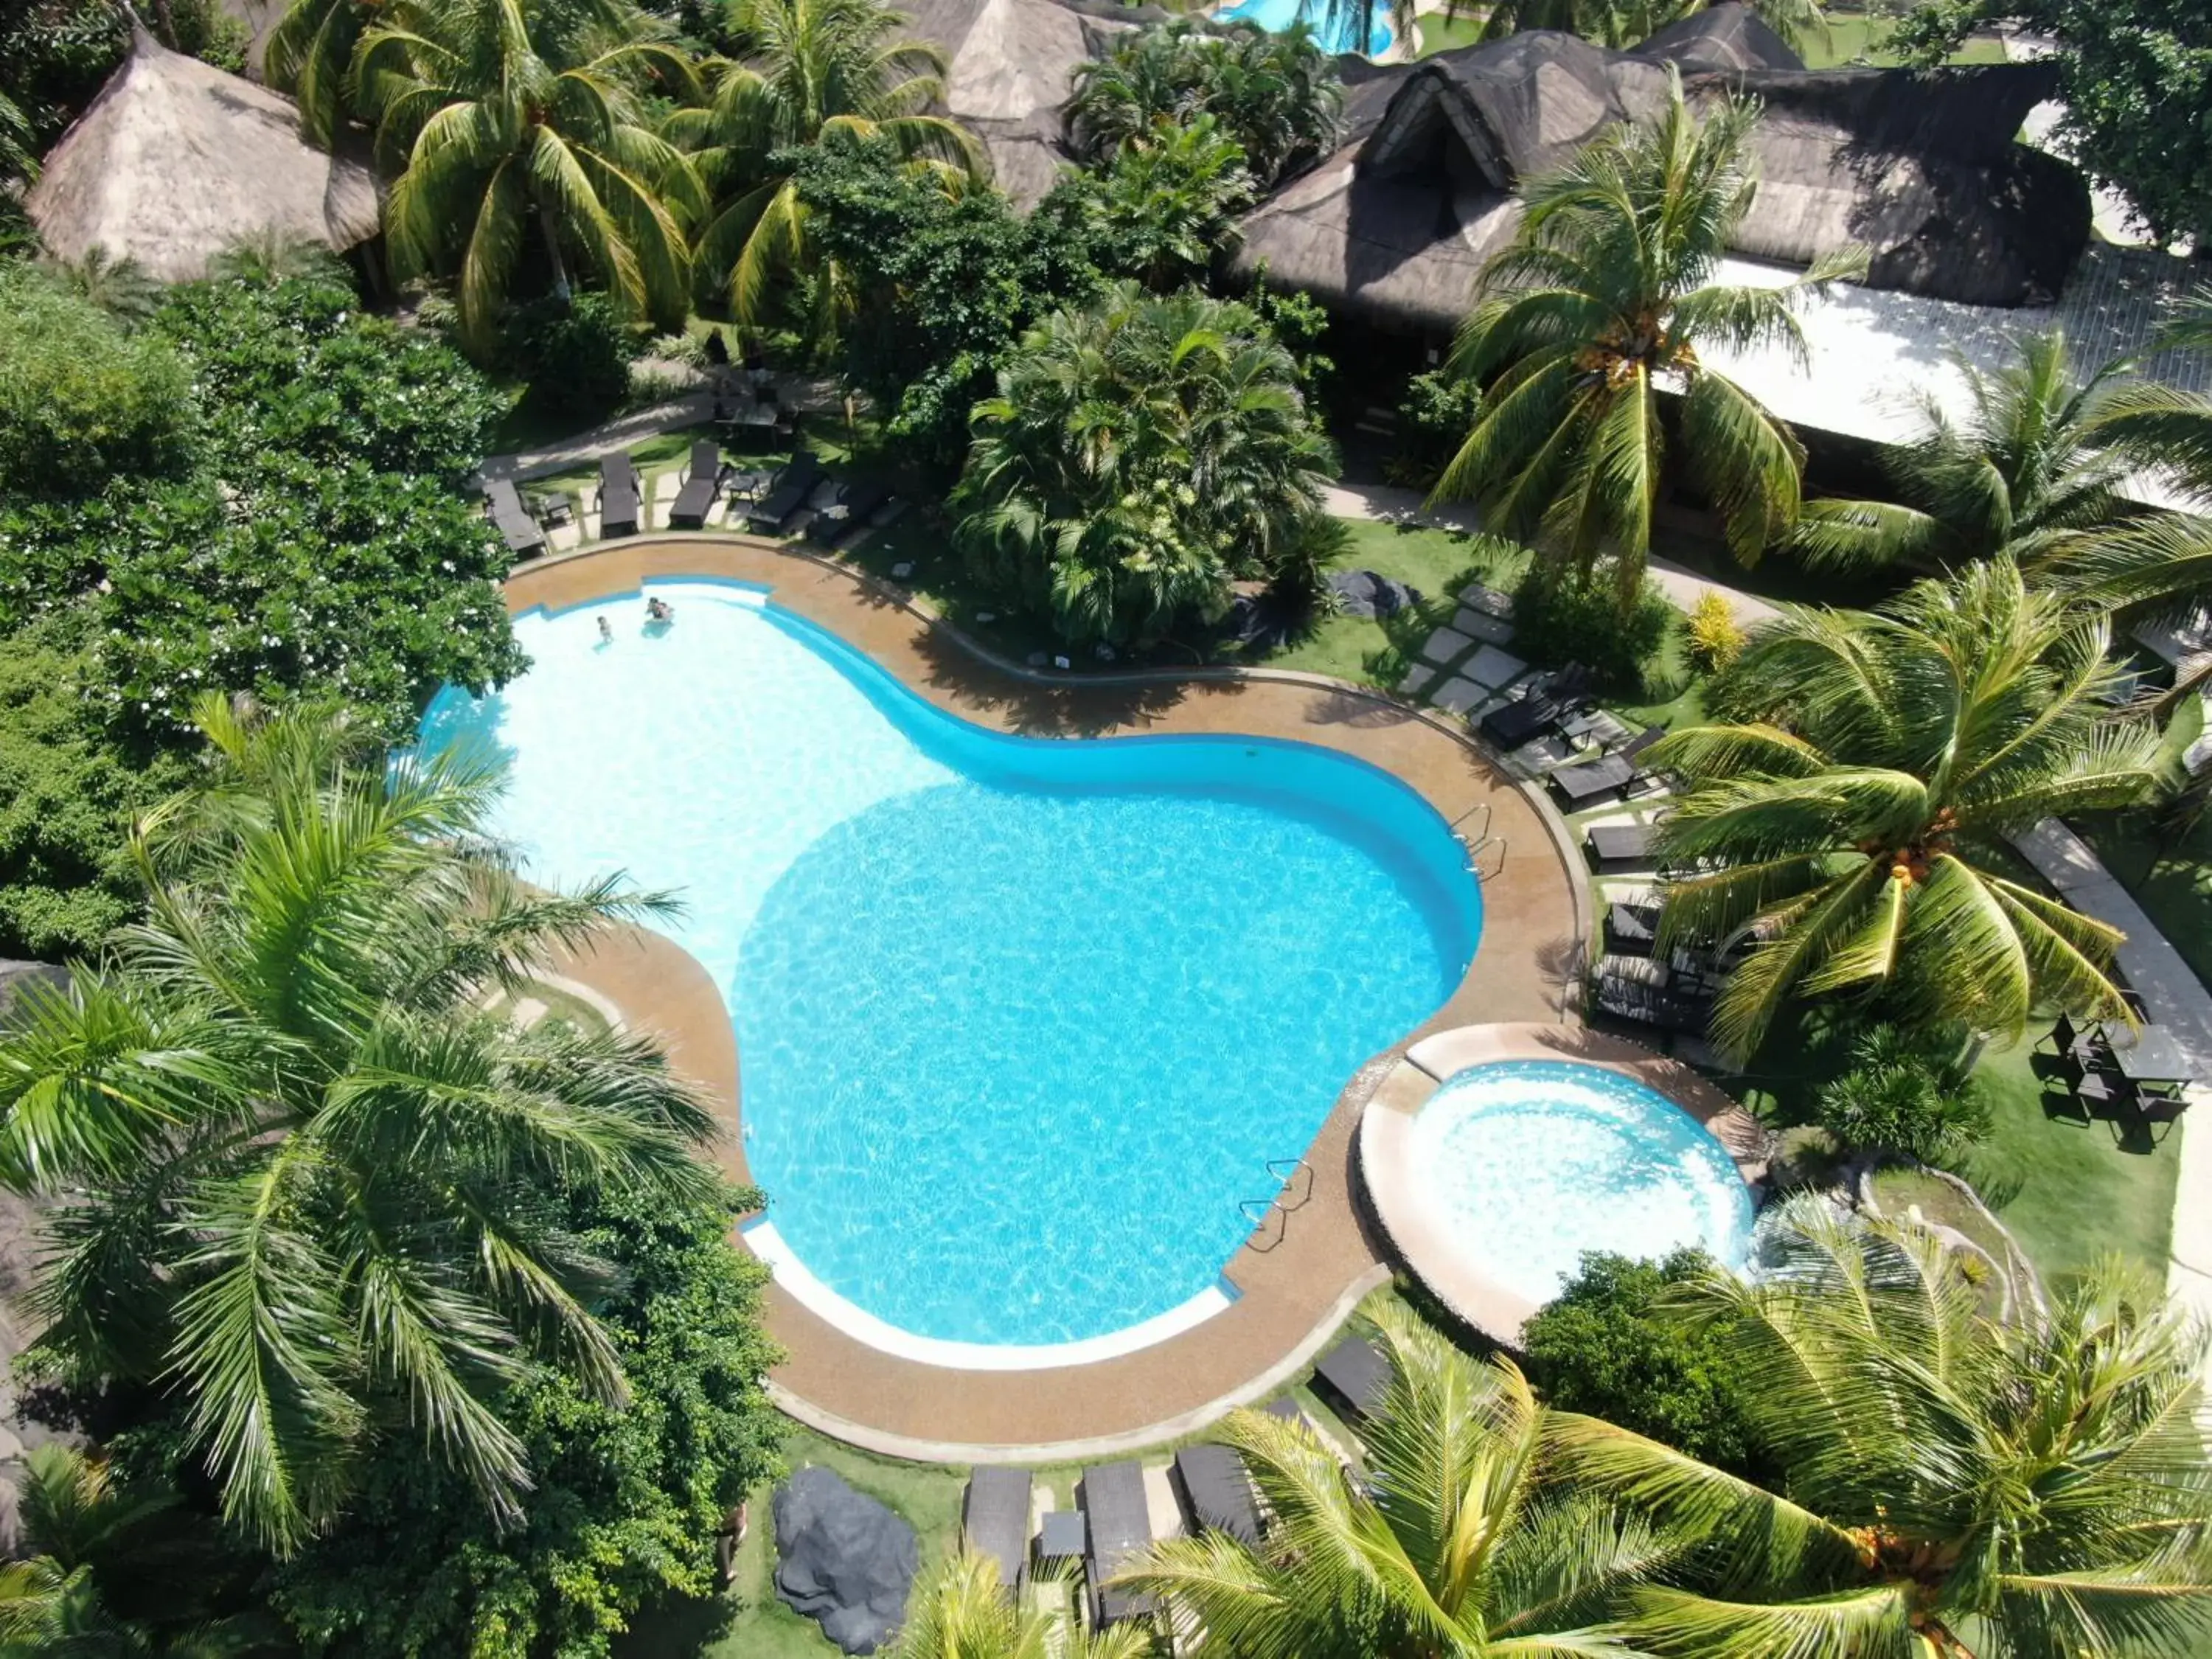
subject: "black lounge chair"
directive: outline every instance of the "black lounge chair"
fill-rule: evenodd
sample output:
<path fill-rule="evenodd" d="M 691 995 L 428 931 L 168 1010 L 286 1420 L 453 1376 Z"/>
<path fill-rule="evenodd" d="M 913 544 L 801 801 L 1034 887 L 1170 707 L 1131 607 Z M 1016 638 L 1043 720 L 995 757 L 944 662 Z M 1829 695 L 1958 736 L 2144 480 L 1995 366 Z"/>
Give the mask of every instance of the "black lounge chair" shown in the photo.
<path fill-rule="evenodd" d="M 1588 856 L 1595 870 L 1601 873 L 1626 870 L 1650 869 L 1656 860 L 1656 833 L 1651 826 L 1644 824 L 1613 824 L 1593 827 L 1586 830 L 1585 845 Z"/>
<path fill-rule="evenodd" d="M 641 491 L 640 478 L 629 457 L 625 453 L 604 457 L 600 465 L 599 505 L 601 538 L 635 535 L 639 529 Z"/>
<path fill-rule="evenodd" d="M 719 446 L 711 440 L 695 441 L 682 487 L 671 509 L 670 522 L 671 528 L 702 529 L 719 493 L 722 467 Z"/>
<path fill-rule="evenodd" d="M 1028 1470 L 984 1466 L 975 1468 L 963 1498 L 962 1534 L 968 1547 L 992 1559 L 998 1565 L 1000 1584 L 1011 1597 L 1018 1594 L 1027 1573 L 1032 1479 Z"/>
<path fill-rule="evenodd" d="M 1156 1610 L 1152 1597 L 1138 1591 L 1106 1588 L 1106 1581 L 1126 1563 L 1149 1547 L 1152 1537 L 1142 1470 L 1133 1461 L 1085 1468 L 1080 1482 L 1080 1502 L 1086 1516 L 1090 1552 L 1086 1569 L 1095 1627 L 1150 1615 Z"/>
<path fill-rule="evenodd" d="M 807 539 L 824 546 L 831 546 L 848 533 L 863 526 L 890 495 L 890 489 L 872 481 L 841 483 L 830 502 L 817 511 L 807 531 Z"/>
<path fill-rule="evenodd" d="M 1256 1495 L 1244 1462 L 1232 1448 L 1207 1443 L 1186 1448 L 1176 1453 L 1172 1468 L 1193 1530 L 1218 1530 L 1244 1544 L 1256 1547 L 1261 1540 L 1261 1525 Z"/>
<path fill-rule="evenodd" d="M 487 510 L 509 551 L 521 558 L 544 552 L 547 544 L 544 531 L 526 505 L 516 485 L 512 480 L 495 480 L 483 486 Z"/>
<path fill-rule="evenodd" d="M 1483 737 L 1503 750 L 1516 750 L 1551 731 L 1564 712 L 1547 696 L 1539 691 L 1492 710 L 1482 717 L 1479 728 Z"/>
<path fill-rule="evenodd" d="M 819 479 L 819 466 L 811 451 L 799 451 L 779 475 L 774 487 L 765 497 L 749 509 L 746 518 L 747 527 L 763 534 L 776 534 L 807 500 Z"/>
<path fill-rule="evenodd" d="M 1610 953 L 1631 957 L 1649 957 L 1654 954 L 1660 908 L 1656 903 L 1611 903 L 1604 924 L 1606 947 Z"/>
<path fill-rule="evenodd" d="M 1653 781 L 1653 775 L 1638 764 L 1639 756 L 1666 734 L 1664 727 L 1654 726 L 1644 729 L 1618 750 L 1588 762 L 1562 768 L 1550 775 L 1547 784 L 1565 811 L 1573 811 L 1631 793 L 1641 784 Z"/>
<path fill-rule="evenodd" d="M 1664 965 L 1647 957 L 1610 955 L 1601 960 L 1592 975 L 1592 999 L 1598 1009 L 1616 1018 L 1669 1031 L 1702 1032 L 1710 1015 L 1712 998 L 1702 990 L 1686 990 Z"/>
<path fill-rule="evenodd" d="M 1372 1344 L 1356 1337 L 1340 1341 L 1317 1362 L 1314 1373 L 1316 1389 L 1325 1389 L 1349 1420 L 1356 1422 L 1368 1415 L 1379 1403 L 1392 1377 L 1389 1362 Z"/>

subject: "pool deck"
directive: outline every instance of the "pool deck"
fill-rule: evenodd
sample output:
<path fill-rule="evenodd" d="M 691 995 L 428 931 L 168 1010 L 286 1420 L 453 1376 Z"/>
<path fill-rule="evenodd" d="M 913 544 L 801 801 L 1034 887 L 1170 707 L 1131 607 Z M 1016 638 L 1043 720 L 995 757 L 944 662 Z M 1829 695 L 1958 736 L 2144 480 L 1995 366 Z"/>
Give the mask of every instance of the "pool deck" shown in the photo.
<path fill-rule="evenodd" d="M 1570 1061 L 1607 1070 L 1652 1088 L 1695 1117 L 1730 1155 L 1747 1185 L 1756 1185 L 1767 1176 L 1767 1133 L 1747 1110 L 1690 1066 L 1619 1036 L 1550 1024 L 1488 1024 L 1431 1034 L 1412 1044 L 1382 1079 L 1362 1117 L 1358 1137 L 1360 1174 L 1371 1211 L 1399 1258 L 1455 1316 L 1498 1342 L 1518 1347 L 1522 1327 L 1539 1304 L 1492 1279 L 1470 1258 L 1427 1194 L 1413 1128 L 1417 1116 L 1446 1081 L 1468 1067 L 1508 1060 Z"/>
<path fill-rule="evenodd" d="M 757 538 L 711 534 L 647 537 L 533 562 L 508 579 L 509 610 L 564 607 L 630 592 L 649 577 L 716 576 L 769 585 L 775 603 L 831 631 L 944 709 L 987 728 L 1035 735 L 1230 732 L 1298 740 L 1350 754 L 1394 773 L 1455 824 L 1486 805 L 1504 854 L 1485 854 L 1483 939 L 1470 973 L 1432 1018 L 1354 1074 L 1305 1155 L 1310 1168 L 1224 1270 L 1238 1299 L 1195 1328 L 1146 1348 L 1079 1366 L 1008 1372 L 955 1370 L 896 1357 L 860 1341 L 771 1285 L 768 1326 L 787 1356 L 771 1376 L 778 1404 L 837 1438 L 894 1455 L 963 1462 L 1096 1457 L 1193 1432 L 1236 1405 L 1267 1397 L 1297 1376 L 1363 1295 L 1389 1279 L 1383 1249 L 1355 1199 L 1355 1132 L 1366 1102 L 1415 1038 L 1474 1024 L 1569 1024 L 1589 921 L 1582 867 L 1555 815 L 1433 713 L 1318 677 L 1283 674 L 1040 677 L 996 659 L 902 593 L 836 562 Z M 554 965 L 613 1002 L 631 1026 L 660 1035 L 675 1066 L 708 1091 L 727 1124 L 717 1155 L 732 1176 L 744 1181 L 737 1044 L 718 988 L 691 956 L 655 933 L 628 929 L 582 957 Z M 1234 1033 L 1224 1033 L 1224 1060 L 1233 1060 Z"/>

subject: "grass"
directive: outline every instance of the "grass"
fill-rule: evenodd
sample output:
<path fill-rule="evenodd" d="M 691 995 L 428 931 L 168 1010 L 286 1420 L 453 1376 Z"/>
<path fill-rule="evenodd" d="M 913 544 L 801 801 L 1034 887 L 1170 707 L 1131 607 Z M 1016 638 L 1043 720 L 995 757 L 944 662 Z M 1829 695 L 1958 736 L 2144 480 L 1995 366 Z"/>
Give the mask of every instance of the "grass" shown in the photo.
<path fill-rule="evenodd" d="M 1450 19 L 1439 13 L 1421 14 L 1417 20 L 1418 38 L 1420 43 L 1417 56 L 1424 58 L 1438 52 L 1480 44 L 1485 22 L 1480 15 L 1463 15 Z"/>
<path fill-rule="evenodd" d="M 2179 1138 L 2169 1135 L 2157 1145 L 2132 1132 L 2122 1138 L 2107 1121 L 2081 1120 L 2056 1082 L 2046 1087 L 2033 1052 L 2026 1042 L 2014 1048 L 1984 1050 L 1973 1073 L 1991 1106 L 1990 1137 L 1965 1157 L 1959 1169 L 2046 1279 L 2081 1270 L 2107 1252 L 2116 1253 L 2165 1276 L 2179 1159 Z M 1746 1103 L 1769 1125 L 1782 1129 L 1809 1122 L 1820 1089 L 1849 1065 L 1848 1040 L 1810 1018 L 1777 1030 L 1741 1080 Z"/>
<path fill-rule="evenodd" d="M 1421 604 L 1388 619 L 1336 615 L 1323 617 L 1307 635 L 1264 659 L 1267 666 L 1324 674 L 1383 689 L 1393 687 L 1427 635 L 1458 609 L 1457 592 L 1472 580 L 1510 590 L 1527 566 L 1527 552 L 1495 538 L 1428 526 L 1399 526 L 1369 520 L 1346 520 L 1346 545 L 1333 568 L 1369 568 L 1408 585 L 1422 595 Z"/>
<path fill-rule="evenodd" d="M 1809 69 L 1818 70 L 1863 64 L 1876 67 L 1894 66 L 1900 59 L 1878 46 L 1887 32 L 1884 24 L 1869 16 L 1831 12 L 1828 17 L 1826 37 L 1810 36 L 1801 44 L 1801 54 Z M 2002 42 L 1991 37 L 1976 37 L 1966 40 L 1948 61 L 1963 64 L 2002 63 L 2006 61 Z"/>

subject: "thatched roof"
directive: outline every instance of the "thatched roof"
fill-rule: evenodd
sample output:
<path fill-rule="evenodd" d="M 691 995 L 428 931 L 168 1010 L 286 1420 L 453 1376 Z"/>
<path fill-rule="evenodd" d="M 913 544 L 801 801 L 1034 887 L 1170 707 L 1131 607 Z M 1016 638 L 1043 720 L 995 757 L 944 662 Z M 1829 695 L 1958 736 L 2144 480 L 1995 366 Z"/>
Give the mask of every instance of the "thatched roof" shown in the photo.
<path fill-rule="evenodd" d="M 1753 132 L 1762 182 L 1736 241 L 1740 252 L 1800 265 L 1852 241 L 1871 249 L 1869 284 L 1984 306 L 2014 306 L 2056 293 L 2088 238 L 2087 190 L 2073 168 L 2014 142 L 2027 109 L 2051 93 L 2050 64 L 2000 65 L 1922 73 L 1875 70 L 1810 72 L 1741 5 L 1721 4 L 1662 33 L 1632 53 L 1611 52 L 1562 33 L 1534 31 L 1407 64 L 1367 68 L 1346 97 L 1354 115 L 1346 144 L 1307 176 L 1285 185 L 1248 217 L 1237 267 L 1248 273 L 1265 261 L 1273 279 L 1301 287 L 1332 306 L 1389 325 L 1446 331 L 1467 313 L 1483 261 L 1512 234 L 1519 181 L 1559 166 L 1607 125 L 1652 112 L 1664 96 L 1666 61 L 1680 64 L 1693 98 L 1740 88 L 1762 99 L 1766 112 Z"/>
<path fill-rule="evenodd" d="M 73 260 L 99 244 L 115 257 L 132 257 L 156 279 L 181 282 L 203 276 L 211 258 L 241 236 L 268 231 L 312 240 L 342 252 L 376 234 L 380 210 L 374 174 L 357 160 L 319 151 L 300 136 L 295 106 L 272 91 L 163 47 L 140 28 L 125 63 L 48 155 L 26 204 L 50 251 Z"/>

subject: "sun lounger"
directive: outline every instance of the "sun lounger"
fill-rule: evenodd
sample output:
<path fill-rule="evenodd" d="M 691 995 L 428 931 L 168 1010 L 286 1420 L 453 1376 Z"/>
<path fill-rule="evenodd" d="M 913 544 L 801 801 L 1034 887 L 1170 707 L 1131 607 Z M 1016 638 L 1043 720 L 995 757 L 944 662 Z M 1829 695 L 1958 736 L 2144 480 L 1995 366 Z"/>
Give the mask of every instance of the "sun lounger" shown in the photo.
<path fill-rule="evenodd" d="M 601 537 L 608 538 L 636 534 L 639 527 L 641 488 L 636 469 L 627 454 L 605 456 L 600 465 L 599 504 Z"/>
<path fill-rule="evenodd" d="M 484 485 L 484 494 L 488 513 L 510 552 L 521 558 L 544 552 L 547 544 L 544 530 L 525 504 L 513 480 L 495 480 Z"/>
<path fill-rule="evenodd" d="M 670 512 L 671 528 L 702 529 L 707 515 L 713 506 L 720 488 L 721 461 L 719 446 L 710 440 L 695 441 L 682 488 Z"/>
<path fill-rule="evenodd" d="M 1658 905 L 1615 902 L 1609 907 L 1603 928 L 1607 951 L 1632 957 L 1650 957 L 1654 951 L 1659 913 Z"/>
<path fill-rule="evenodd" d="M 825 546 L 833 545 L 843 536 L 864 525 L 891 493 L 883 485 L 871 482 L 849 482 L 839 485 L 832 500 L 817 510 L 807 531 L 808 539 Z"/>
<path fill-rule="evenodd" d="M 1588 855 L 1595 869 L 1600 873 L 1652 867 L 1656 857 L 1656 833 L 1651 826 L 1644 824 L 1613 824 L 1594 827 L 1586 831 L 1585 843 Z"/>
<path fill-rule="evenodd" d="M 1547 787 L 1563 811 L 1572 812 L 1617 798 L 1626 787 L 1636 772 L 1633 761 L 1617 754 L 1555 770 L 1547 779 Z"/>
<path fill-rule="evenodd" d="M 746 526 L 762 534 L 778 533 L 790 518 L 803 506 L 819 480 L 819 467 L 811 451 L 800 451 L 783 470 L 768 495 L 747 511 Z"/>
<path fill-rule="evenodd" d="M 1086 1516 L 1090 1553 L 1085 1565 L 1095 1626 L 1149 1615 L 1155 1609 L 1152 1597 L 1135 1591 L 1104 1588 L 1109 1578 L 1150 1545 L 1152 1534 L 1142 1471 L 1135 1461 L 1085 1468 L 1080 1482 L 1079 1500 Z"/>
<path fill-rule="evenodd" d="M 1208 1443 L 1188 1447 L 1177 1453 L 1173 1462 L 1176 1480 L 1194 1531 L 1217 1530 L 1248 1545 L 1257 1546 L 1260 1541 L 1260 1519 L 1255 1492 L 1243 1459 L 1229 1446 Z"/>
<path fill-rule="evenodd" d="M 1010 1597 L 1018 1595 L 1026 1576 L 1030 1528 L 1031 1475 L 1028 1470 L 985 1466 L 975 1468 L 963 1499 L 962 1533 L 968 1547 L 993 1559 L 998 1565 L 1000 1583 Z"/>
<path fill-rule="evenodd" d="M 1340 1342 L 1316 1364 L 1314 1375 L 1317 1389 L 1325 1389 L 1350 1419 L 1355 1422 L 1367 1415 L 1379 1404 L 1393 1375 L 1389 1361 L 1372 1344 L 1354 1336 Z"/>
<path fill-rule="evenodd" d="M 1517 749 L 1549 732 L 1562 713 L 1548 696 L 1537 693 L 1505 704 L 1482 717 L 1479 728 L 1482 736 L 1501 750 L 1510 750 Z"/>

